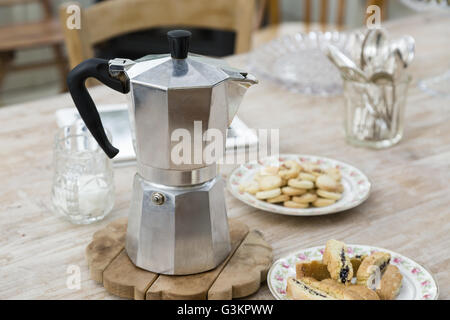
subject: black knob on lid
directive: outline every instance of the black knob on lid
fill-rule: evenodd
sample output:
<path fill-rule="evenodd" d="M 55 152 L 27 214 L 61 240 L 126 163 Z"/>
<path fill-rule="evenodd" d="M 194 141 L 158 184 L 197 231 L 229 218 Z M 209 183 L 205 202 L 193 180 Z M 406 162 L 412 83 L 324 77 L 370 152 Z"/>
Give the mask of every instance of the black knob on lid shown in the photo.
<path fill-rule="evenodd" d="M 183 59 L 187 58 L 189 47 L 189 40 L 191 36 L 191 32 L 184 30 L 172 30 L 167 33 L 169 44 L 170 49 L 172 58 L 177 59 Z"/>

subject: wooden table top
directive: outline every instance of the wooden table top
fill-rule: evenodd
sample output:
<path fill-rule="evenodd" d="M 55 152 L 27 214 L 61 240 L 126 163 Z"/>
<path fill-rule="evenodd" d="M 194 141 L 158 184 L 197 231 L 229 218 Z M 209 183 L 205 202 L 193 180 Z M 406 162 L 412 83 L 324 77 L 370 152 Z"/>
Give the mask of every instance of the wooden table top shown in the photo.
<path fill-rule="evenodd" d="M 417 80 L 436 75 L 449 68 L 450 54 L 450 16 L 441 14 L 415 16 L 391 23 L 389 29 L 392 35 L 410 34 L 417 40 L 417 57 L 410 70 L 415 80 L 410 89 L 406 112 L 406 128 L 403 140 L 393 148 L 377 151 L 352 147 L 345 143 L 342 123 L 343 97 L 323 98 L 291 93 L 265 79 L 249 90 L 237 115 L 252 128 L 280 128 L 280 152 L 311 154 L 334 158 L 354 165 L 367 174 L 373 185 L 371 197 L 361 206 L 336 215 L 312 217 L 292 217 L 273 214 L 254 209 L 235 199 L 227 192 L 228 215 L 264 232 L 266 239 L 273 245 L 275 260 L 298 249 L 324 244 L 330 238 L 340 239 L 348 243 L 372 245 L 389 249 L 409 257 L 426 267 L 434 274 L 440 287 L 440 299 L 450 299 L 450 249 L 450 100 L 431 96 L 417 89 Z M 3 144 L 0 153 L 0 299 L 105 299 L 115 298 L 107 293 L 102 286 L 90 280 L 84 252 L 94 232 L 119 217 L 126 216 L 130 200 L 132 180 L 136 168 L 128 167 L 115 169 L 116 201 L 114 209 L 104 221 L 88 226 L 73 225 L 54 215 L 50 207 L 50 193 L 52 181 L 52 143 L 56 131 L 55 110 L 73 105 L 69 95 L 65 94 L 46 99 L 0 109 L 0 140 Z M 125 97 L 103 86 L 91 90 L 96 103 L 115 103 L 125 101 Z M 73 265 L 79 266 L 81 271 L 81 289 L 67 289 L 68 267 Z M 295 27 L 282 25 L 268 34 L 278 35 L 296 31 Z M 266 285 L 251 299 L 272 299 L 271 295 Z M 230 58 L 233 63 L 245 65 L 245 56 Z"/>

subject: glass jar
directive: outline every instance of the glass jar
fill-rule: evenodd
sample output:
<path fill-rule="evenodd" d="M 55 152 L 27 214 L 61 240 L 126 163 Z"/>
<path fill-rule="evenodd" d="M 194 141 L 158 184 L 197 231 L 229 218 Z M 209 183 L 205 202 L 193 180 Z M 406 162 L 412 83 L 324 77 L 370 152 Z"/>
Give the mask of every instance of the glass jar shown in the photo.
<path fill-rule="evenodd" d="M 376 148 L 384 148 L 389 147 L 397 143 L 402 139 L 404 126 L 404 114 L 408 88 L 412 77 L 406 76 L 400 81 L 378 81 L 378 83 L 368 82 L 361 82 L 344 78 L 345 116 L 344 123 L 347 141 L 351 144 L 358 146 Z"/>
<path fill-rule="evenodd" d="M 55 137 L 54 152 L 54 176 L 52 190 L 52 205 L 55 212 L 76 224 L 88 224 L 103 219 L 113 208 L 115 195 L 112 162 L 106 155 L 81 121 L 77 121 L 74 125 L 62 128 Z"/>

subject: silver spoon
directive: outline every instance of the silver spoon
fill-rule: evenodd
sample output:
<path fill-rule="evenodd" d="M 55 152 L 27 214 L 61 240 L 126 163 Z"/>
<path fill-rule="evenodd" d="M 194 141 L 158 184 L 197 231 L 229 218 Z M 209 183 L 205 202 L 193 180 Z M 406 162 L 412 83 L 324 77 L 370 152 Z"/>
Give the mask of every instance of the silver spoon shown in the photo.
<path fill-rule="evenodd" d="M 385 32 L 381 29 L 370 29 L 367 33 L 365 37 L 362 45 L 361 56 L 361 69 L 365 71 L 368 70 L 370 74 L 376 69 L 381 67 L 389 52 L 389 48 L 387 45 L 387 37 Z"/>
<path fill-rule="evenodd" d="M 391 45 L 393 50 L 398 50 L 398 53 L 396 53 L 400 56 L 402 63 L 403 61 L 403 68 L 407 68 L 412 62 L 415 56 L 415 41 L 413 37 L 409 36 L 404 36 L 401 38 L 393 41 L 392 45 Z"/>
<path fill-rule="evenodd" d="M 362 44 L 364 40 L 365 36 L 363 32 L 358 30 L 358 31 L 353 32 L 349 35 L 349 39 L 346 47 L 346 51 L 350 53 L 350 56 L 352 60 L 356 63 L 356 65 L 360 67 L 361 65 L 360 58 L 361 60 L 361 52 Z"/>
<path fill-rule="evenodd" d="M 355 81 L 364 82 L 368 81 L 364 73 L 356 64 L 356 63 L 349 58 L 344 54 L 336 47 L 332 45 L 327 45 L 325 50 L 326 55 L 330 60 L 340 71 L 342 76 L 347 79 Z"/>

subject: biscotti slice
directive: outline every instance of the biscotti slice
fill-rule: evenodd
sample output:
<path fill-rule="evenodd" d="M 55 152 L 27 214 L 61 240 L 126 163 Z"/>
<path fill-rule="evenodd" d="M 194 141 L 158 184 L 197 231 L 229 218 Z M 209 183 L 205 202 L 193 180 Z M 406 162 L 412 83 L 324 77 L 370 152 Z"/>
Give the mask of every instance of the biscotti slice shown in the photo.
<path fill-rule="evenodd" d="M 330 295 L 336 298 L 337 299 L 341 300 L 345 299 L 345 292 L 346 286 L 343 284 L 335 280 L 329 278 L 321 281 L 320 280 L 320 284 L 319 288 Z"/>
<path fill-rule="evenodd" d="M 389 253 L 381 252 L 375 252 L 363 260 L 358 270 L 357 275 L 357 284 L 372 287 L 376 278 L 376 274 L 378 269 L 381 276 L 386 268 L 389 264 L 391 257 Z"/>
<path fill-rule="evenodd" d="M 322 263 L 322 261 L 314 260 L 309 262 L 298 262 L 296 265 L 296 278 L 311 277 L 317 280 L 322 280 L 330 278 L 330 274 L 327 268 L 327 265 Z M 359 255 L 351 258 L 350 259 L 353 269 L 353 272 L 356 273 L 362 261 L 366 256 L 364 255 Z"/>
<path fill-rule="evenodd" d="M 321 280 L 325 279 L 330 278 L 330 275 L 326 264 L 324 264 L 320 261 L 314 260 L 315 261 L 307 262 L 301 262 L 296 264 L 296 278 L 298 279 L 306 277 L 310 277 L 320 281 Z"/>
<path fill-rule="evenodd" d="M 287 284 L 286 293 L 289 298 L 296 300 L 335 300 L 333 297 L 320 290 L 315 288 L 309 284 L 306 283 L 306 281 L 310 282 L 318 282 L 317 280 L 310 278 L 295 279 L 291 277 L 287 279 Z"/>
<path fill-rule="evenodd" d="M 322 290 L 328 294 L 340 300 L 380 300 L 376 292 L 364 286 L 352 285 L 345 285 L 335 280 L 331 279 L 325 279 L 320 282 L 318 289 Z"/>
<path fill-rule="evenodd" d="M 381 300 L 394 300 L 398 295 L 401 289 L 403 277 L 399 270 L 396 266 L 389 264 L 386 269 L 381 279 L 379 289 L 376 290 Z"/>
<path fill-rule="evenodd" d="M 358 300 L 380 300 L 380 299 L 377 293 L 373 290 L 372 290 L 365 286 L 359 285 L 349 285 L 351 286 L 347 286 L 345 290 L 344 295 L 351 295 L 355 294 L 359 296 Z M 349 300 L 356 300 L 353 298 Z"/>
<path fill-rule="evenodd" d="M 367 288 L 368 287 L 349 285 L 345 285 L 335 280 L 331 279 L 326 279 L 320 282 L 320 288 L 327 293 L 336 298 L 340 300 L 379 300 L 378 295 L 373 291 Z"/>
<path fill-rule="evenodd" d="M 346 284 L 350 283 L 353 277 L 353 267 L 351 263 L 350 259 L 347 254 L 347 249 L 344 243 L 340 241 L 334 240 L 328 240 L 326 244 L 325 250 L 323 256 L 323 263 L 326 264 L 331 278 L 340 282 Z"/>
<path fill-rule="evenodd" d="M 320 290 L 333 297 L 339 300 L 365 300 L 363 296 L 361 296 L 358 292 L 351 290 L 347 290 L 348 286 L 345 285 L 335 280 L 331 279 L 326 279 L 319 282 L 312 282 L 308 279 L 304 281 L 309 285 L 316 289 Z"/>
<path fill-rule="evenodd" d="M 368 255 L 355 255 L 354 257 L 350 258 L 352 264 L 354 276 L 356 274 L 362 262 Z"/>
<path fill-rule="evenodd" d="M 335 280 L 331 279 L 325 279 L 319 282 L 311 278 L 304 278 L 303 282 L 315 289 L 324 292 L 334 298 L 341 300 L 380 300 L 376 292 L 364 286 L 354 285 L 345 285 Z"/>

